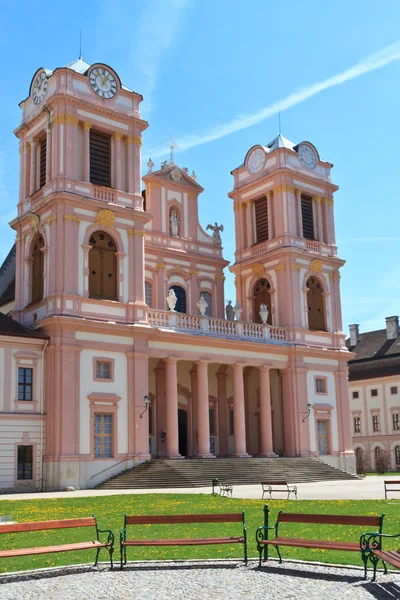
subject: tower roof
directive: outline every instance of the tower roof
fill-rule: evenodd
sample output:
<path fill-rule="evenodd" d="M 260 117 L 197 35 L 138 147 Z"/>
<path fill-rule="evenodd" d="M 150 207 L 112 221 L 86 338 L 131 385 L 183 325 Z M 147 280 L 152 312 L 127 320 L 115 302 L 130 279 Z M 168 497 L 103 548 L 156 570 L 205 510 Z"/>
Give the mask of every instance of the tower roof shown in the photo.
<path fill-rule="evenodd" d="M 79 73 L 83 74 L 89 69 L 91 65 L 89 64 L 80 57 L 79 59 L 73 61 L 65 66 L 65 67 L 73 70 Z"/>
<path fill-rule="evenodd" d="M 266 146 L 270 152 L 278 148 L 282 148 L 293 149 L 295 146 L 295 144 L 280 134 L 268 144 Z"/>

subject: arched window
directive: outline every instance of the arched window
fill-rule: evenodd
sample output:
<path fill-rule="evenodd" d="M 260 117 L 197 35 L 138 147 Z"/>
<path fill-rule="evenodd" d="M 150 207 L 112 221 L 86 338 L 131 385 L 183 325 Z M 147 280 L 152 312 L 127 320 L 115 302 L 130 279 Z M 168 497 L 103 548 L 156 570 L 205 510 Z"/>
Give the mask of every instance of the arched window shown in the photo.
<path fill-rule="evenodd" d="M 176 285 L 172 285 L 169 289 L 171 289 L 174 291 L 177 298 L 177 302 L 175 308 L 176 311 L 182 313 L 186 313 L 186 294 L 185 289 L 180 286 Z"/>
<path fill-rule="evenodd" d="M 261 278 L 254 286 L 253 299 L 253 321 L 256 323 L 263 323 L 259 313 L 261 304 L 265 304 L 268 309 L 268 315 L 267 324 L 272 325 L 271 297 L 270 288 L 270 284 L 265 278 Z"/>
<path fill-rule="evenodd" d="M 375 465 L 379 460 L 381 452 L 381 448 L 380 447 L 376 447 L 374 451 L 375 459 Z"/>
<path fill-rule="evenodd" d="M 396 446 L 395 449 L 395 460 L 396 468 L 400 468 L 400 446 Z"/>
<path fill-rule="evenodd" d="M 93 298 L 102 299 L 117 300 L 117 269 L 116 244 L 109 234 L 101 231 L 97 231 L 91 236 L 89 242 L 92 247 L 89 252 L 89 297 Z"/>
<path fill-rule="evenodd" d="M 32 251 L 32 293 L 31 302 L 32 304 L 40 302 L 43 298 L 44 288 L 44 257 L 43 253 L 44 241 L 43 236 L 39 234 L 35 239 L 33 244 Z"/>
<path fill-rule="evenodd" d="M 362 451 L 360 447 L 357 447 L 355 451 L 356 461 L 361 461 L 362 455 Z"/>
<path fill-rule="evenodd" d="M 148 282 L 145 282 L 145 301 L 149 308 L 152 308 L 152 284 Z"/>
<path fill-rule="evenodd" d="M 306 286 L 307 290 L 308 323 L 309 330 L 326 331 L 324 308 L 324 300 L 322 287 L 320 282 L 316 277 L 312 276 L 308 278 Z"/>
<path fill-rule="evenodd" d="M 205 300 L 207 302 L 208 306 L 205 312 L 205 315 L 209 317 L 213 316 L 212 315 L 212 294 L 209 292 L 201 292 L 201 294 Z"/>

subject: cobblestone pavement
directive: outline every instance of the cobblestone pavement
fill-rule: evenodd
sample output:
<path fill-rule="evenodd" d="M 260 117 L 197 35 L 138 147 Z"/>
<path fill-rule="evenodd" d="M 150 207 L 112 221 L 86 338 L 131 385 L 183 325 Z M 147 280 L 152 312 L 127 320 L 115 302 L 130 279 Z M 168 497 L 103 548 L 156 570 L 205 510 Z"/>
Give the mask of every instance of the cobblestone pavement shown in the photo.
<path fill-rule="evenodd" d="M 248 567 L 232 562 L 221 561 L 217 563 L 131 563 L 124 571 L 103 569 L 73 568 L 47 572 L 34 572 L 7 579 L 0 578 L 0 598 L 10 600 L 35 600 L 39 599 L 54 600 L 122 600 L 129 599 L 152 600 L 228 600 L 244 599 L 261 600 L 275 599 L 284 600 L 324 599 L 349 600 L 368 599 L 387 600 L 400 598 L 400 574 L 378 575 L 378 584 L 363 580 L 361 570 L 286 562 L 282 565 L 271 562 L 259 569 L 255 561 L 251 561 Z"/>

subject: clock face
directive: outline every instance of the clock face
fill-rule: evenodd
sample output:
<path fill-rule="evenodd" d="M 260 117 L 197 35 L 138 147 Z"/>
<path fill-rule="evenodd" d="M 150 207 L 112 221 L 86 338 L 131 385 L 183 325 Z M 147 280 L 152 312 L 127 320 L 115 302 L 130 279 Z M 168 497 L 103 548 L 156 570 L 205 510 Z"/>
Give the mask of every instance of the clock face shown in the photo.
<path fill-rule="evenodd" d="M 34 103 L 39 104 L 43 99 L 45 95 L 47 87 L 47 74 L 43 71 L 37 75 L 33 84 L 33 92 L 32 94 Z"/>
<path fill-rule="evenodd" d="M 303 165 L 310 170 L 314 169 L 317 163 L 317 158 L 315 153 L 311 147 L 306 144 L 301 144 L 298 150 L 300 160 Z"/>
<path fill-rule="evenodd" d="M 256 173 L 260 171 L 263 167 L 265 163 L 265 152 L 260 148 L 256 148 L 258 149 L 253 150 L 250 155 L 247 162 L 247 168 L 250 173 Z"/>
<path fill-rule="evenodd" d="M 90 73 L 89 78 L 90 84 L 95 93 L 102 98 L 107 99 L 111 98 L 115 96 L 117 92 L 117 84 L 115 79 L 113 75 L 106 69 L 102 67 L 95 67 Z"/>

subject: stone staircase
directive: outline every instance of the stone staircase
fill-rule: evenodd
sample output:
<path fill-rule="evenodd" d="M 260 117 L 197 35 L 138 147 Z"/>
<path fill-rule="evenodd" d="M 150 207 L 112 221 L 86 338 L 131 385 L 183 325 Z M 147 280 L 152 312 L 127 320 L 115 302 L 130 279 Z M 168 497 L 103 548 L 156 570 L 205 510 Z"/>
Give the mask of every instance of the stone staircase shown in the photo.
<path fill-rule="evenodd" d="M 335 468 L 313 458 L 248 458 L 241 459 L 219 458 L 215 459 L 152 460 L 118 474 L 96 486 L 99 489 L 140 489 L 209 487 L 213 478 L 218 478 L 229 482 L 235 485 L 258 484 L 264 480 L 285 480 L 291 483 L 315 482 L 320 481 L 357 479 L 357 477 Z"/>

